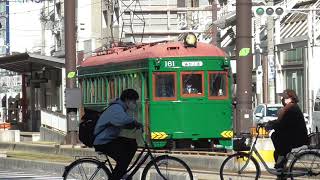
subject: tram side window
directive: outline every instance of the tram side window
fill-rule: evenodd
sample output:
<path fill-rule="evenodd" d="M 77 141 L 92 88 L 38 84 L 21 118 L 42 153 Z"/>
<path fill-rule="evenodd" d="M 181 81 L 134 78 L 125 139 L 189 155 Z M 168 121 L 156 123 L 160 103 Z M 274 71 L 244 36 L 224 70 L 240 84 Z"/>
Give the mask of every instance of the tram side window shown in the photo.
<path fill-rule="evenodd" d="M 181 75 L 181 82 L 182 86 L 180 86 L 184 89 L 181 89 L 183 97 L 184 96 L 203 96 L 204 93 L 203 92 L 203 72 L 182 72 Z"/>
<path fill-rule="evenodd" d="M 213 72 L 209 73 L 209 96 L 214 98 L 225 97 L 226 97 L 228 92 L 227 91 L 227 74 L 223 72 Z"/>
<path fill-rule="evenodd" d="M 90 100 L 91 98 L 91 103 L 94 103 L 95 101 L 95 95 L 96 97 L 95 89 L 96 89 L 95 85 L 95 81 L 92 77 L 91 81 L 91 85 L 90 83 L 91 87 L 91 96 Z"/>
<path fill-rule="evenodd" d="M 114 79 L 109 79 L 109 94 L 110 92 L 109 96 L 110 100 L 113 100 L 115 97 L 115 86 Z"/>
<path fill-rule="evenodd" d="M 175 80 L 175 73 L 154 73 L 153 78 L 154 76 L 154 85 L 155 83 L 154 90 L 154 95 L 155 99 L 164 99 L 168 100 L 171 99 L 175 99 L 176 95 Z"/>

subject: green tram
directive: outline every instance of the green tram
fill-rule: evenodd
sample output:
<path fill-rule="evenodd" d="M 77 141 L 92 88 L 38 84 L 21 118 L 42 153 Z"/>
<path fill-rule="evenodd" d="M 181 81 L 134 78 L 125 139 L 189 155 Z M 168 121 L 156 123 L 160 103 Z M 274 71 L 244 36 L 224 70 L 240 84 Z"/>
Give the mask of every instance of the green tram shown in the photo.
<path fill-rule="evenodd" d="M 230 145 L 230 138 L 223 137 L 223 133 L 229 132 L 232 128 L 232 106 L 231 87 L 232 79 L 230 65 L 230 61 L 222 50 L 212 45 L 198 42 L 196 46 L 189 46 L 185 43 L 179 42 L 165 42 L 123 48 L 115 48 L 106 52 L 104 55 L 90 57 L 82 62 L 78 69 L 78 75 L 82 93 L 83 107 L 102 111 L 110 102 L 119 97 L 122 91 L 127 88 L 132 88 L 138 91 L 140 98 L 138 105 L 138 111 L 133 115 L 144 123 L 146 138 L 152 141 L 155 146 L 161 147 L 165 145 L 165 140 L 169 137 L 173 139 L 175 148 L 193 149 L 204 148 L 212 148 L 216 145 Z"/>

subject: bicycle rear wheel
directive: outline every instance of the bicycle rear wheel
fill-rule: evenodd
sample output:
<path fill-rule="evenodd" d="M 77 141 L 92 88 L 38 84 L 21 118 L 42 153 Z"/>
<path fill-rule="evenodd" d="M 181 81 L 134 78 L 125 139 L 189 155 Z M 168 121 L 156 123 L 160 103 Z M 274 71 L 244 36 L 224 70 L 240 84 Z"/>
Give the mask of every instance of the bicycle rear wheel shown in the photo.
<path fill-rule="evenodd" d="M 291 174 L 293 174 L 291 178 L 292 180 L 309 179 L 320 179 L 320 155 L 318 152 L 312 151 L 304 151 L 306 152 L 299 153 L 291 162 L 289 170 Z M 300 176 L 298 177 L 294 177 L 295 176 Z"/>
<path fill-rule="evenodd" d="M 63 179 L 66 180 L 108 180 L 111 173 L 110 172 L 106 167 L 103 162 L 101 162 L 95 159 L 87 158 L 83 158 L 85 159 L 79 159 L 75 161 L 68 166 L 67 166 L 63 175 Z"/>
<path fill-rule="evenodd" d="M 150 161 L 146 166 L 143 171 L 141 179 L 144 180 L 173 180 L 180 179 L 189 180 L 193 180 L 193 176 L 191 170 L 185 162 L 178 158 L 166 155 L 164 155 L 157 157 L 154 161 Z M 156 163 L 157 167 L 155 165 Z"/>
<path fill-rule="evenodd" d="M 223 161 L 223 162 L 220 168 L 220 179 L 223 180 L 231 180 L 229 179 L 236 180 L 258 180 L 258 179 L 260 175 L 260 167 L 257 161 L 253 157 L 246 153 L 240 152 L 237 153 L 229 156 Z"/>

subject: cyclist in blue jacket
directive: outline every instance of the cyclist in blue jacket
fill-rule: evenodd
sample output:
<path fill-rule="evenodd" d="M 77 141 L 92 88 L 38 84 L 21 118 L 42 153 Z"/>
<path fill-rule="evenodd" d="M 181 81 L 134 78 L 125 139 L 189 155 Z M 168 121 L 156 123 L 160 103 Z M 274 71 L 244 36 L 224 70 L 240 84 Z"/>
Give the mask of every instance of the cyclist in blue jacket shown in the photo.
<path fill-rule="evenodd" d="M 97 135 L 94 141 L 94 147 L 96 151 L 104 152 L 105 153 L 116 161 L 116 165 L 112 175 L 111 180 L 120 180 L 126 172 L 127 169 L 137 149 L 136 139 L 132 139 L 123 137 L 119 137 L 119 132 L 123 129 L 142 128 L 142 124 L 138 122 L 132 117 L 128 115 L 127 110 L 136 110 L 136 102 L 139 98 L 138 94 L 135 90 L 131 89 L 125 89 L 122 93 L 119 99 L 111 103 L 109 107 L 104 111 L 98 120 L 93 134 Z"/>

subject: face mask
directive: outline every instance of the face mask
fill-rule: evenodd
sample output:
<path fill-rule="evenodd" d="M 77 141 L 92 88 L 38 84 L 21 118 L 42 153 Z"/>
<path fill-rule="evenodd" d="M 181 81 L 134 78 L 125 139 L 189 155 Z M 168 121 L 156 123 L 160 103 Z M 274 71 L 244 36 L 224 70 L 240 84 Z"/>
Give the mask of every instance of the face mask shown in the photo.
<path fill-rule="evenodd" d="M 128 109 L 133 110 L 135 110 L 137 106 L 135 102 L 133 101 L 129 101 L 127 107 L 128 105 Z"/>

